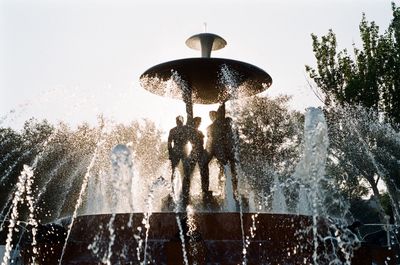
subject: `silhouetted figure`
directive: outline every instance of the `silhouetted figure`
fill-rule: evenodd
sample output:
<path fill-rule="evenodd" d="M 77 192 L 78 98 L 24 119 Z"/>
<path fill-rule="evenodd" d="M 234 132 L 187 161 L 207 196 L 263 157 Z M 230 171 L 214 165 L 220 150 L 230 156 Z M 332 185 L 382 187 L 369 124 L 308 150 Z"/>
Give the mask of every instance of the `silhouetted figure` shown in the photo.
<path fill-rule="evenodd" d="M 224 155 L 222 150 L 218 141 L 222 140 L 217 138 L 221 138 L 223 135 L 222 133 L 221 122 L 217 121 L 218 114 L 217 111 L 209 111 L 209 117 L 212 123 L 207 128 L 207 140 L 206 145 L 207 165 L 205 175 L 209 176 L 209 163 L 214 157 L 218 157 L 218 163 L 220 170 L 218 176 L 218 180 L 220 188 L 222 184 L 223 171 Z"/>
<path fill-rule="evenodd" d="M 201 123 L 201 118 L 196 116 L 193 120 L 193 126 L 190 131 L 190 140 L 192 147 L 191 152 L 189 156 L 189 176 L 184 178 L 182 187 L 183 201 L 183 205 L 186 206 L 188 202 L 189 198 L 190 186 L 192 174 L 197 163 L 199 165 L 201 180 L 202 192 L 203 198 L 207 197 L 209 192 L 209 177 L 207 173 L 208 168 L 207 157 L 206 153 L 204 149 L 204 136 L 202 132 L 198 129 Z"/>
<path fill-rule="evenodd" d="M 233 191 L 236 198 L 237 198 L 238 194 L 238 183 L 236 165 L 238 161 L 236 155 L 238 144 L 236 141 L 238 138 L 238 132 L 234 129 L 233 122 L 232 118 L 228 117 L 226 117 L 224 122 L 225 136 L 224 140 L 225 140 L 224 144 L 226 160 L 230 165 L 232 175 L 232 179 Z"/>
<path fill-rule="evenodd" d="M 225 108 L 223 104 L 222 104 L 217 111 L 210 111 L 209 115 L 212 123 L 207 129 L 207 142 L 206 146 L 207 154 L 207 165 L 215 156 L 219 163 L 221 168 L 219 180 L 220 179 L 222 170 L 223 172 L 223 167 L 229 163 L 232 175 L 232 179 L 233 191 L 237 199 L 238 193 L 238 184 L 236 166 L 236 145 L 235 140 L 238 134 L 233 128 L 233 120 L 229 117 L 225 117 Z M 206 174 L 209 175 L 208 166 Z"/>
<path fill-rule="evenodd" d="M 182 161 L 184 173 L 184 177 L 189 174 L 188 151 L 186 150 L 186 146 L 189 141 L 190 135 L 188 126 L 184 125 L 184 118 L 181 116 L 176 116 L 176 127 L 172 128 L 169 133 L 168 140 L 168 146 L 169 158 L 171 162 L 172 172 L 171 183 L 173 183 L 175 170 L 178 165 L 180 161 Z"/>
<path fill-rule="evenodd" d="M 206 148 L 208 156 L 209 161 L 214 157 L 216 157 L 218 161 L 221 165 L 225 165 L 227 161 L 226 160 L 225 150 L 224 145 L 226 134 L 225 136 L 224 119 L 223 112 L 219 110 L 217 111 L 210 111 L 209 115 L 212 122 L 212 124 L 207 127 L 207 141 Z"/>

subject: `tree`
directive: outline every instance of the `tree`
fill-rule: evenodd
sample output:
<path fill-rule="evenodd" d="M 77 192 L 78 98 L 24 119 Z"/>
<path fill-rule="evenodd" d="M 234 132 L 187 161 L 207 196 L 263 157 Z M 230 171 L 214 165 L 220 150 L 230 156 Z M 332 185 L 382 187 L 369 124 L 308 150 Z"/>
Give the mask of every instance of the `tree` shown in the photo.
<path fill-rule="evenodd" d="M 377 110 L 389 122 L 396 126 L 400 123 L 400 73 L 400 9 L 392 3 L 393 17 L 388 29 L 381 36 L 379 33 L 379 27 L 373 22 L 369 23 L 364 14 L 360 26 L 360 34 L 363 45 L 362 49 L 358 48 L 353 44 L 354 48 L 354 58 L 351 57 L 346 49 L 337 53 L 337 43 L 335 35 L 331 29 L 326 36 L 322 36 L 320 41 L 316 35 L 312 34 L 313 45 L 313 49 L 317 64 L 316 69 L 306 65 L 306 70 L 317 85 L 324 93 L 326 106 L 331 107 L 345 103 L 354 104 L 359 104 Z"/>
<path fill-rule="evenodd" d="M 13 198 L 16 184 L 24 164 L 32 167 L 35 163 L 33 179 L 33 192 L 32 197 L 35 202 L 35 213 L 39 222 L 48 222 L 61 217 L 70 215 L 73 211 L 83 182 L 83 176 L 87 173 L 90 162 L 94 157 L 96 147 L 98 147 L 94 165 L 90 170 L 91 178 L 99 179 L 100 174 L 110 179 L 112 174 L 110 157 L 112 148 L 118 144 L 127 144 L 133 149 L 134 159 L 140 175 L 150 179 L 158 177 L 161 161 L 166 161 L 166 145 L 161 139 L 161 131 L 150 121 L 146 120 L 142 122 L 135 121 L 128 125 L 121 124 L 111 125 L 104 129 L 104 119 L 100 120 L 100 126 L 91 126 L 85 123 L 81 124 L 74 129 L 63 123 L 53 126 L 45 121 L 41 122 L 32 119 L 27 121 L 21 132 L 8 128 L 0 128 L 0 196 L 1 214 L 6 216 Z M 22 220 L 27 214 L 26 207 L 18 207 Z"/>
<path fill-rule="evenodd" d="M 399 173 L 400 165 L 400 134 L 388 123 L 373 121 L 376 114 L 373 110 L 368 111 L 367 109 L 360 106 L 347 106 L 333 109 L 326 113 L 329 125 L 330 153 L 327 166 L 329 174 L 335 177 L 337 184 L 344 191 L 343 194 L 346 199 L 350 201 L 356 201 L 369 193 L 365 189 L 367 183 L 372 192 L 373 198 L 378 206 L 379 217 L 382 222 L 385 220 L 385 213 L 384 208 L 380 208 L 379 201 L 381 196 L 381 192 L 379 186 L 382 181 L 385 183 L 392 202 L 392 209 L 395 216 L 399 216 L 400 210 L 400 177 Z"/>
<path fill-rule="evenodd" d="M 369 184 L 378 206 L 381 194 L 377 185 L 381 180 L 385 181 L 392 203 L 393 211 L 399 223 L 400 221 L 399 203 L 400 193 L 399 158 L 400 146 L 398 140 L 398 130 L 400 126 L 400 65 L 400 9 L 392 3 L 393 18 L 388 28 L 383 34 L 379 34 L 379 27 L 373 22 L 368 22 L 364 14 L 359 28 L 362 42 L 362 48 L 356 48 L 354 44 L 354 55 L 350 56 L 347 49 L 337 52 L 336 37 L 332 30 L 320 39 L 313 34 L 313 49 L 317 64 L 316 70 L 306 65 L 306 70 L 325 96 L 325 109 L 328 119 L 331 143 L 331 158 L 329 166 L 330 170 L 335 173 L 338 181 L 344 187 L 348 187 L 346 196 L 356 200 L 365 190 L 362 184 L 356 184 L 363 180 Z M 379 211 L 381 222 L 385 222 L 384 209 L 380 206 Z M 358 187 L 359 194 L 354 194 L 355 187 Z"/>
<path fill-rule="evenodd" d="M 266 193 L 271 185 L 275 175 L 283 179 L 287 179 L 293 172 L 296 164 L 300 157 L 303 128 L 303 115 L 298 112 L 289 110 L 288 105 L 290 97 L 286 96 L 281 96 L 275 99 L 271 99 L 267 97 L 261 97 L 255 96 L 243 100 L 235 112 L 236 123 L 240 133 L 240 141 L 239 145 L 241 166 L 245 175 L 250 185 L 261 194 L 262 192 Z"/>

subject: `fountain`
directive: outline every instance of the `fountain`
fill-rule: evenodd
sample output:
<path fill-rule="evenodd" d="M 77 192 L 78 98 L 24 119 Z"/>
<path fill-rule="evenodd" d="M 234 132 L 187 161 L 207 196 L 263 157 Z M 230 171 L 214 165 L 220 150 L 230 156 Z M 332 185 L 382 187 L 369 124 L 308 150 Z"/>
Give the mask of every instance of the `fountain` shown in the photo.
<path fill-rule="evenodd" d="M 238 194 L 234 193 L 231 167 L 227 166 L 223 168 L 225 184 L 221 193 L 211 195 L 210 203 L 207 207 L 192 194 L 189 204 L 181 207 L 182 177 L 177 170 L 171 184 L 169 180 L 170 169 L 148 182 L 144 182 L 145 176 L 139 176 L 134 167 L 133 151 L 128 145 L 118 144 L 112 148 L 110 163 L 113 167 L 109 174 L 98 174 L 106 178 L 100 181 L 91 177 L 95 168 L 95 162 L 104 143 L 104 127 L 100 132 L 84 175 L 77 202 L 72 215 L 44 225 L 30 217 L 19 244 L 15 244 L 21 252 L 25 264 L 140 264 L 397 264 L 396 252 L 390 245 L 384 246 L 366 244 L 358 239 L 355 225 L 351 226 L 342 221 L 330 218 L 324 208 L 327 195 L 324 188 L 328 181 L 325 177 L 325 166 L 329 144 L 325 119 L 321 110 L 310 107 L 306 114 L 304 130 L 304 152 L 293 174 L 294 183 L 285 183 L 275 175 L 271 197 L 272 212 L 260 211 L 254 200 L 254 191 L 244 188 L 243 173 L 237 164 Z M 141 83 L 144 88 L 155 94 L 183 100 L 186 105 L 187 125 L 193 126 L 193 104 L 210 104 L 219 103 L 225 115 L 225 102 L 255 95 L 271 86 L 272 78 L 263 70 L 250 64 L 229 59 L 211 58 L 211 51 L 221 49 L 227 42 L 217 34 L 203 33 L 189 37 L 186 43 L 190 48 L 201 50 L 202 57 L 176 60 L 157 65 L 147 70 L 141 77 Z M 18 190 L 11 202 L 15 209 L 26 197 L 30 210 L 34 209 L 31 193 L 30 179 L 34 176 L 34 166 L 25 168 L 21 175 Z M 13 210 L 8 226 L 9 230 L 7 243 L 2 264 L 8 264 L 13 257 L 12 232 L 17 224 L 18 212 Z M 284 189 L 295 183 L 298 187 L 296 213 L 288 213 Z M 87 192 L 86 214 L 77 213 Z M 110 200 L 104 200 L 99 194 L 106 190 L 111 194 Z M 144 183 L 149 183 L 146 187 L 140 187 Z M 161 164 L 159 168 L 169 168 Z"/>

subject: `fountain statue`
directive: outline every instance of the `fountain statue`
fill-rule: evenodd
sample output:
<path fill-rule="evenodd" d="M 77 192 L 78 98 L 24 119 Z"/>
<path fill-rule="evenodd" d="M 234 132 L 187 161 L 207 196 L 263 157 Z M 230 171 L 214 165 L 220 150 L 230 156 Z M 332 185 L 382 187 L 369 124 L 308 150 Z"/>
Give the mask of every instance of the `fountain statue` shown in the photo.
<path fill-rule="evenodd" d="M 31 194 L 31 180 L 35 166 L 26 167 L 21 175 L 14 200 L 10 200 L 11 215 L 2 264 L 9 264 L 18 249 L 22 257 L 22 264 L 223 264 L 397 264 L 396 250 L 390 243 L 383 245 L 365 243 L 357 234 L 360 223 L 349 224 L 342 220 L 331 218 L 324 207 L 328 195 L 325 189 L 329 180 L 324 176 L 329 144 L 327 125 L 322 110 L 314 108 L 308 109 L 305 117 L 303 153 L 290 182 L 285 182 L 273 174 L 273 186 L 268 200 L 271 204 L 269 211 L 255 203 L 255 192 L 244 183 L 237 147 L 239 134 L 235 131 L 234 117 L 226 117 L 225 103 L 256 95 L 272 86 L 272 78 L 263 70 L 251 64 L 229 59 L 211 57 L 211 51 L 221 49 L 228 43 L 217 34 L 204 33 L 191 36 L 186 42 L 188 47 L 201 51 L 201 57 L 175 60 L 151 67 L 140 76 L 142 88 L 158 95 L 182 100 L 186 107 L 186 123 L 178 116 L 177 126 L 183 133 L 170 133 L 170 159 L 174 141 L 183 146 L 191 143 L 194 151 L 198 146 L 198 120 L 194 115 L 193 104 L 220 104 L 214 118 L 225 122 L 222 132 L 226 138 L 216 144 L 233 146 L 222 150 L 230 154 L 215 155 L 220 164 L 221 174 L 208 170 L 209 159 L 204 163 L 198 158 L 202 182 L 201 194 L 190 193 L 190 179 L 195 168 L 190 151 L 172 162 L 172 167 L 161 165 L 165 173 L 149 181 L 143 181 L 148 176 L 140 176 L 135 169 L 134 156 L 135 152 L 129 145 L 119 144 L 111 149 L 111 169 L 102 182 L 90 177 L 103 140 L 100 135 L 86 170 L 73 214 L 45 225 L 30 218 L 18 243 L 10 239 L 15 227 L 19 226 L 17 206 L 23 194 Z M 291 206 L 296 212 L 290 213 L 285 191 L 290 186 L 298 194 L 295 206 Z M 211 191 L 208 177 L 222 182 L 219 192 Z M 88 205 L 84 215 L 80 209 L 85 197 Z M 33 201 L 28 201 L 30 209 L 34 210 Z M 205 152 L 201 141 L 200 152 Z M 100 194 L 108 194 L 107 199 Z"/>

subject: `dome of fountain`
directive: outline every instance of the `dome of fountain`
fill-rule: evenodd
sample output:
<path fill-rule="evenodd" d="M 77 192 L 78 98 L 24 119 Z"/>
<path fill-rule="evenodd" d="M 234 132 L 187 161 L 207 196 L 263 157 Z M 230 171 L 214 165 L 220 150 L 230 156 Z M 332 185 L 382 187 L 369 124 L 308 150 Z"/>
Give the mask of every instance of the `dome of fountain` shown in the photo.
<path fill-rule="evenodd" d="M 200 58 L 190 58 L 171 61 L 154 66 L 142 74 L 141 79 L 142 86 L 147 90 L 157 95 L 170 97 L 178 99 L 182 99 L 182 89 L 180 85 L 172 86 L 168 86 L 168 79 L 169 81 L 175 72 L 183 82 L 184 85 L 191 89 L 193 96 L 193 103 L 206 104 L 212 104 L 220 102 L 224 102 L 234 97 L 245 97 L 254 95 L 262 92 L 271 86 L 272 82 L 271 76 L 261 69 L 253 65 L 239 61 L 221 58 Z M 234 73 L 235 95 L 228 93 L 227 87 L 221 80 L 222 72 L 224 68 L 229 69 L 230 73 Z"/>

